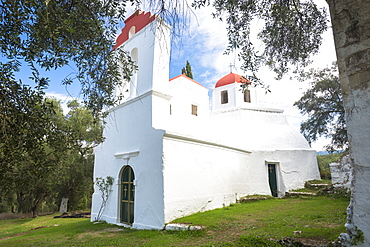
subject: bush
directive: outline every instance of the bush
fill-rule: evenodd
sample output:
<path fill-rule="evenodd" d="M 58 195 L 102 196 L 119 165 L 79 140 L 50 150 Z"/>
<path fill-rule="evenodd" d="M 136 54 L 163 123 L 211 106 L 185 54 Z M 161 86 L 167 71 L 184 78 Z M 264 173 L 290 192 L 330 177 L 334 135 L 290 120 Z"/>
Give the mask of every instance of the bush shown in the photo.
<path fill-rule="evenodd" d="M 344 152 L 340 153 L 336 153 L 325 155 L 319 155 L 317 156 L 317 160 L 321 177 L 321 179 L 331 179 L 330 167 L 329 164 L 337 161 L 346 153 Z"/>

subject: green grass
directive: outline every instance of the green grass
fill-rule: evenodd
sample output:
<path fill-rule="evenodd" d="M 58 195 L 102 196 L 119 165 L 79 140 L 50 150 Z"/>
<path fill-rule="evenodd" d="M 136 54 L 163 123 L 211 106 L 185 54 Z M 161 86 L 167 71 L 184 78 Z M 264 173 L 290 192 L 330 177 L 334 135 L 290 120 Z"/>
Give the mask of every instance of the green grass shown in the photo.
<path fill-rule="evenodd" d="M 273 241 L 288 237 L 296 238 L 302 240 L 306 239 L 327 242 L 335 240 L 341 232 L 345 232 L 344 225 L 346 218 L 346 208 L 348 204 L 348 198 L 341 198 L 318 196 L 319 197 L 279 199 L 264 200 L 238 204 L 223 208 L 196 214 L 176 220 L 175 222 L 206 226 L 204 231 L 174 231 L 136 230 L 124 228 L 104 223 L 96 224 L 90 223 L 88 219 L 59 218 L 55 219 L 51 216 L 44 216 L 34 219 L 6 220 L 0 222 L 0 246 L 210 246 L 281 246 Z M 299 236 L 294 236 L 293 231 L 303 231 Z M 30 229 L 46 226 L 35 230 Z"/>
<path fill-rule="evenodd" d="M 321 179 L 319 180 L 311 180 L 307 182 L 310 184 L 330 184 L 328 185 L 332 184 L 332 183 L 331 179 Z"/>

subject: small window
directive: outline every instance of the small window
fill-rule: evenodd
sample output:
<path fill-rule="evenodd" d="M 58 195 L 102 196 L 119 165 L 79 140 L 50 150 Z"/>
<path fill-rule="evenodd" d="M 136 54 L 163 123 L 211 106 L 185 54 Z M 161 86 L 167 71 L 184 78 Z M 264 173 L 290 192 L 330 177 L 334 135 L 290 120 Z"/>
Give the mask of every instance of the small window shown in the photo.
<path fill-rule="evenodd" d="M 222 91 L 221 92 L 221 104 L 227 104 L 228 102 L 228 91 L 226 90 Z"/>
<path fill-rule="evenodd" d="M 246 102 L 250 103 L 251 102 L 250 91 L 251 90 L 245 90 L 244 93 L 244 102 Z"/>
<path fill-rule="evenodd" d="M 193 105 L 192 103 L 192 115 L 198 116 L 197 115 L 197 105 Z"/>

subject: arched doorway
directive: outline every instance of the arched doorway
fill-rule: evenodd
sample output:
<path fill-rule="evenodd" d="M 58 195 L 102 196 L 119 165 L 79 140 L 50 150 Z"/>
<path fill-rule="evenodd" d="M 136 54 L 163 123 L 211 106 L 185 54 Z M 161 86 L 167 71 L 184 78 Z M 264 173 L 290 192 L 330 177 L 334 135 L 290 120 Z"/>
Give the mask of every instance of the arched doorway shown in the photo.
<path fill-rule="evenodd" d="M 122 223 L 131 224 L 134 222 L 134 202 L 135 190 L 133 182 L 135 178 L 133 170 L 130 166 L 125 166 L 122 172 L 121 179 L 121 221 Z"/>

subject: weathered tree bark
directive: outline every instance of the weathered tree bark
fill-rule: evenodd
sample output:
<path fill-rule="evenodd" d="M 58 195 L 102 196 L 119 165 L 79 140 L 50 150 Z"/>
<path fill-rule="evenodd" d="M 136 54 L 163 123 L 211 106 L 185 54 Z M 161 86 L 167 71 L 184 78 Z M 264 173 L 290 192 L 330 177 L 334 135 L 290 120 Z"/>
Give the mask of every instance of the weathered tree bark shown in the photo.
<path fill-rule="evenodd" d="M 362 231 L 364 238 L 364 243 L 357 243 L 357 246 L 370 246 L 370 135 L 370 0 L 327 0 L 330 11 L 337 57 L 341 85 L 346 115 L 347 129 L 353 166 L 354 176 L 352 186 L 352 192 L 351 201 L 347 211 L 347 234 L 340 235 L 346 242 L 346 246 L 351 246 L 354 240 L 360 240 Z"/>
<path fill-rule="evenodd" d="M 40 195 L 33 199 L 33 200 L 31 208 L 32 213 L 33 217 L 34 218 L 38 217 L 38 206 L 44 199 L 47 195 L 47 193 L 41 193 Z"/>
<path fill-rule="evenodd" d="M 68 202 L 69 198 L 63 197 L 61 201 L 59 212 L 60 213 L 66 213 L 68 208 Z"/>

